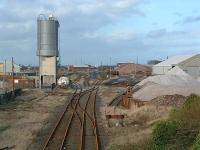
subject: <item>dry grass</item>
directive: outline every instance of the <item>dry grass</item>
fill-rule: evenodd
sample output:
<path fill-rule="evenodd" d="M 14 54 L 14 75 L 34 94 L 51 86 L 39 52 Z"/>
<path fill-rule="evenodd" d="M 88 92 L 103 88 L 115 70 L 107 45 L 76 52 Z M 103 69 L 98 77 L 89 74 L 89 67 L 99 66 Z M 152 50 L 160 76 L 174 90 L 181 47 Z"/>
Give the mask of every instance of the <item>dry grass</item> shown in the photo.
<path fill-rule="evenodd" d="M 127 145 L 138 144 L 149 139 L 150 136 L 152 131 L 152 127 L 156 121 L 160 120 L 167 119 L 172 108 L 172 107 L 159 106 L 151 105 L 146 105 L 144 106 L 133 110 L 129 110 L 118 107 L 119 108 L 107 108 L 107 112 L 110 112 L 114 114 L 125 114 L 126 118 L 124 120 L 124 127 L 116 127 L 108 128 L 106 129 L 109 135 L 109 144 L 107 147 L 108 150 L 113 145 Z"/>
<path fill-rule="evenodd" d="M 58 113 L 59 109 L 57 108 L 61 108 L 64 106 L 62 106 L 66 101 L 66 96 L 49 96 L 45 97 L 43 96 L 45 95 L 40 92 L 34 91 L 27 91 L 20 97 L 18 97 L 18 100 L 13 103 L 12 103 L 7 106 L 5 106 L 4 110 L 0 110 L 0 126 L 9 126 L 9 128 L 4 128 L 4 132 L 0 132 L 0 148 L 6 147 L 10 147 L 15 146 L 14 150 L 25 150 L 31 145 L 33 140 L 37 137 L 38 132 L 42 129 L 47 122 L 49 117 Z M 38 97 L 42 97 L 43 98 L 38 98 Z"/>
<path fill-rule="evenodd" d="M 127 115 L 127 117 L 124 121 L 125 126 L 123 127 L 119 127 L 107 128 L 107 130 L 110 136 L 109 137 L 110 141 L 108 146 L 106 147 L 109 148 L 113 145 L 124 145 L 137 144 L 149 139 L 150 135 L 151 135 L 152 129 L 153 124 L 159 120 L 166 119 L 168 116 L 171 109 L 172 108 L 168 108 L 161 106 L 158 107 L 150 105 L 148 105 L 143 107 L 136 109 L 138 110 L 131 110 L 127 113 L 127 110 L 124 111 L 128 114 Z"/>

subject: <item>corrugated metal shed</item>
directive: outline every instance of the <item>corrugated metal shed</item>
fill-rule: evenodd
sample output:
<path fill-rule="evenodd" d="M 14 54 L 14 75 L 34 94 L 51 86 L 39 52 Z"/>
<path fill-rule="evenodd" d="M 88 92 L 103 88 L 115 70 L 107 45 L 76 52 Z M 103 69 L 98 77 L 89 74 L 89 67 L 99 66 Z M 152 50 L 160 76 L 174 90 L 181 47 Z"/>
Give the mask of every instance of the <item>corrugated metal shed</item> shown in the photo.
<path fill-rule="evenodd" d="M 185 55 L 175 56 L 168 59 L 160 63 L 153 66 L 153 74 L 156 75 L 160 75 L 165 74 L 170 71 L 170 70 L 176 66 L 180 67 L 181 69 L 190 75 L 195 78 L 199 78 L 200 76 L 200 54 L 197 54 L 193 55 Z"/>
<path fill-rule="evenodd" d="M 81 68 L 87 68 L 91 66 L 87 65 L 72 65 L 72 67 Z"/>
<path fill-rule="evenodd" d="M 176 65 L 194 56 L 195 56 L 195 54 L 193 55 L 181 55 L 172 57 L 162 62 L 155 65 L 153 66 L 171 66 Z"/>

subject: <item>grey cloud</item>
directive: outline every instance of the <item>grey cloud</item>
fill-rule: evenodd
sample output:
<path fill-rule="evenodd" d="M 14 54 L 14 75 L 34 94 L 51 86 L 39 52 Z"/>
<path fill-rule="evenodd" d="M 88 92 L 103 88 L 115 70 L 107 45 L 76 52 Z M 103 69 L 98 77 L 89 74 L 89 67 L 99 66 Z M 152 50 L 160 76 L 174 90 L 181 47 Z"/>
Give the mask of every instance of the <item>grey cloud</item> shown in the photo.
<path fill-rule="evenodd" d="M 155 26 L 158 25 L 158 22 L 153 22 L 151 25 Z"/>
<path fill-rule="evenodd" d="M 182 17 L 183 15 L 183 14 L 179 12 L 176 12 L 173 14 L 179 17 Z"/>
<path fill-rule="evenodd" d="M 149 31 L 146 36 L 149 38 L 156 38 L 154 39 L 159 38 L 176 38 L 183 37 L 187 37 L 188 35 L 192 36 L 194 36 L 190 34 L 192 33 L 187 33 L 189 32 L 174 30 L 176 31 L 167 31 L 167 29 L 159 29 L 157 30 Z"/>
<path fill-rule="evenodd" d="M 77 54 L 84 56 L 94 62 L 96 61 L 96 57 L 101 56 L 103 57 L 105 53 L 113 53 L 113 51 L 117 49 L 121 49 L 119 45 L 109 44 L 107 42 L 103 37 L 94 39 L 89 39 L 83 36 L 84 35 L 89 32 L 95 32 L 104 27 L 110 24 L 114 24 L 122 18 L 127 17 L 130 15 L 146 16 L 145 15 L 140 8 L 140 5 L 146 4 L 148 0 L 106 0 L 102 1 L 98 0 L 60 0 L 56 1 L 52 0 L 36 0 L 32 1 L 22 0 L 1 0 L 0 12 L 0 30 L 1 34 L 0 39 L 0 59 L 4 59 L 11 56 L 15 56 L 16 61 L 20 63 L 31 63 L 35 64 L 37 60 L 36 54 L 36 20 L 37 16 L 41 13 L 49 14 L 54 13 L 59 20 L 61 25 L 60 27 L 61 49 L 61 56 L 63 63 L 67 63 L 72 62 L 75 57 L 77 57 Z M 62 59 L 62 58 L 70 58 L 68 59 Z M 130 43 L 125 45 L 131 45 Z M 68 57 L 71 55 L 73 57 Z M 123 38 L 125 38 L 125 34 Z"/>
<path fill-rule="evenodd" d="M 147 35 L 147 37 L 154 38 L 159 38 L 163 36 L 167 33 L 166 29 L 158 29 L 160 30 L 156 30 L 150 31 Z"/>
<path fill-rule="evenodd" d="M 70 30 L 81 30 L 83 31 L 87 29 L 89 30 L 98 28 L 116 21 L 123 17 L 127 15 L 144 15 L 144 13 L 137 7 L 145 1 L 143 0 L 126 0 L 128 1 L 116 0 L 102 1 L 96 0 L 90 1 L 86 0 L 82 1 L 74 0 L 76 1 L 67 0 L 63 0 L 55 1 L 49 0 L 45 1 L 39 0 L 32 1 L 32 2 L 24 0 L 18 1 L 13 2 L 12 0 L 2 0 L 5 6 L 1 12 L 0 16 L 1 18 L 0 23 L 8 23 L 8 22 L 12 23 L 21 22 L 31 22 L 31 20 L 35 20 L 37 15 L 41 13 L 53 13 L 57 16 L 64 26 Z M 117 5 L 119 3 L 123 6 Z M 89 13 L 85 13 L 86 10 Z"/>
<path fill-rule="evenodd" d="M 186 17 L 183 21 L 183 23 L 188 23 L 199 22 L 200 20 L 200 16 L 190 16 Z"/>
<path fill-rule="evenodd" d="M 60 27 L 61 61 L 63 64 L 79 62 L 81 56 L 85 63 L 91 63 L 95 64 L 97 62 L 103 61 L 103 63 L 109 61 L 109 56 L 115 57 L 119 62 L 127 59 L 134 60 L 133 56 L 137 55 L 144 60 L 151 55 L 158 53 L 162 50 L 167 53 L 169 48 L 176 47 L 180 51 L 189 47 L 192 45 L 195 49 L 200 48 L 200 44 L 191 37 L 199 37 L 200 34 L 190 33 L 179 31 L 169 31 L 165 28 L 151 31 L 145 35 L 125 32 L 121 31 L 107 35 L 102 34 L 100 35 L 96 34 L 100 29 L 109 25 L 113 25 L 123 18 L 136 15 L 143 18 L 145 15 L 141 8 L 142 5 L 147 3 L 147 0 L 69 0 L 36 0 L 32 1 L 22 0 L 0 0 L 4 7 L 0 7 L 0 34 L 1 32 L 0 41 L 0 59 L 10 58 L 11 56 L 15 56 L 16 63 L 26 63 L 37 64 L 36 49 L 36 19 L 38 14 L 43 13 L 55 13 L 59 20 L 61 25 Z"/>
<path fill-rule="evenodd" d="M 150 47 L 151 49 L 154 48 L 154 49 L 156 48 L 158 52 L 159 53 L 163 52 L 164 53 L 172 53 L 179 52 L 190 49 L 199 49 L 200 47 L 200 45 L 198 39 L 200 38 L 200 34 L 198 32 L 192 31 L 180 31 L 176 30 L 172 31 L 168 31 L 167 29 L 159 29 L 161 30 L 157 30 L 151 31 L 145 36 L 148 37 L 143 39 L 144 43 Z M 163 49 L 163 51 L 160 50 Z"/>

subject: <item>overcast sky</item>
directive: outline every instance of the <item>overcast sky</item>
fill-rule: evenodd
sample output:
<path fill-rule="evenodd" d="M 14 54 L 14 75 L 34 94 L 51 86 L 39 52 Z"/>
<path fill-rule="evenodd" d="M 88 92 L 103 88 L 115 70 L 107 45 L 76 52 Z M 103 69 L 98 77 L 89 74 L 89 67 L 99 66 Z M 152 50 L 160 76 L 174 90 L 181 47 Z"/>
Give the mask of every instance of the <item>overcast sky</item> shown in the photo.
<path fill-rule="evenodd" d="M 30 64 L 35 65 L 39 62 L 36 56 L 36 42 L 37 16 L 42 13 L 47 14 L 53 13 L 58 19 L 60 23 L 60 42 L 61 64 L 79 64 L 83 63 L 96 64 L 109 64 L 110 56 L 112 63 L 121 62 L 135 62 L 138 56 L 139 63 L 145 63 L 150 59 L 164 59 L 169 56 L 184 54 L 192 54 L 200 52 L 200 10 L 199 12 L 200 1 L 196 0 L 109 0 L 0 0 L 0 60 L 9 59 L 13 56 L 17 64 Z"/>

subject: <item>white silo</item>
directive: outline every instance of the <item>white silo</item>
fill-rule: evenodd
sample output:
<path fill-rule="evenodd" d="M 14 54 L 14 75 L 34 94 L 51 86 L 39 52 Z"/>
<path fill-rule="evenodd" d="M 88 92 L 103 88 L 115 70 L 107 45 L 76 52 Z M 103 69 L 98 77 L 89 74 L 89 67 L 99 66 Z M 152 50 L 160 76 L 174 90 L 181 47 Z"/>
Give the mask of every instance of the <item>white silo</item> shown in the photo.
<path fill-rule="evenodd" d="M 39 65 L 40 83 L 40 87 L 45 86 L 49 86 L 53 84 L 54 82 L 56 85 L 57 77 L 57 66 L 59 57 L 58 40 L 58 33 L 59 23 L 57 19 L 52 15 L 49 15 L 48 19 L 47 17 L 46 19 L 45 15 L 39 15 L 38 19 L 37 20 L 37 44 L 38 42 L 37 49 L 37 56 L 39 56 Z"/>

